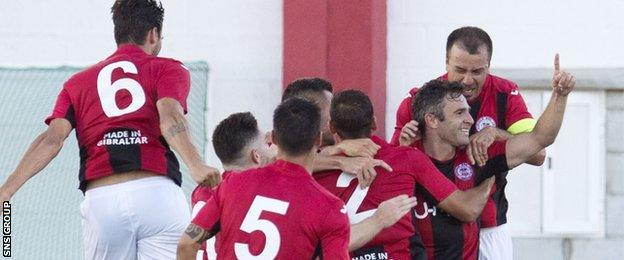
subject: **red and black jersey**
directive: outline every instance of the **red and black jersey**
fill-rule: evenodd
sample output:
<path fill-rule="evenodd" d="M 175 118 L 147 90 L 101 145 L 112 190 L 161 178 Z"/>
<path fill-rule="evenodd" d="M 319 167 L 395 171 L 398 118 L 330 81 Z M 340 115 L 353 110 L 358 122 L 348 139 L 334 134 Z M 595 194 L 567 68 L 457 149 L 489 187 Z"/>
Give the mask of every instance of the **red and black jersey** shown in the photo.
<path fill-rule="evenodd" d="M 477 259 L 479 238 L 479 222 L 464 223 L 437 207 L 438 202 L 425 187 L 418 185 L 417 190 L 417 198 L 419 203 L 414 210 L 415 220 L 427 252 L 428 259 Z M 478 167 L 471 165 L 466 154 L 465 150 L 457 150 L 455 158 L 443 163 L 432 159 L 438 169 L 461 190 L 467 190 L 476 186 L 489 177 L 495 175 L 496 181 L 505 176 L 508 169 L 505 154 L 505 142 L 494 142 L 488 151 L 489 159 L 485 167 Z"/>
<path fill-rule="evenodd" d="M 489 74 L 488 73 L 481 92 L 475 101 L 469 103 L 470 107 L 470 113 L 475 122 L 471 129 L 470 133 L 472 134 L 479 131 L 488 126 L 496 127 L 507 130 L 513 133 L 526 132 L 530 132 L 535 123 L 527 109 L 525 102 L 519 92 L 518 86 L 514 83 L 508 80 Z M 495 185 L 496 189 L 492 196 L 493 203 L 494 207 L 487 207 L 482 214 L 482 227 L 491 227 L 501 225 L 507 222 L 506 215 L 508 208 L 508 202 L 504 192 L 507 182 L 507 178 L 501 178 L 496 181 Z M 413 88 L 409 93 L 407 97 L 403 99 L 397 111 L 395 130 L 391 142 L 393 145 L 398 145 L 401 130 L 406 123 L 412 120 L 412 100 L 418 91 L 418 88 Z M 526 119 L 532 119 L 520 129 L 516 130 L 510 128 L 515 124 Z M 446 80 L 447 76 L 446 74 L 438 78 Z M 417 146 L 416 142 L 413 146 Z"/>
<path fill-rule="evenodd" d="M 167 97 L 177 100 L 186 112 L 186 101 L 190 88 L 190 73 L 179 61 L 149 55 L 135 45 L 128 44 L 119 46 L 116 52 L 104 60 L 74 75 L 65 82 L 52 113 L 45 121 L 48 125 L 54 118 L 66 118 L 75 129 L 80 151 L 81 164 L 79 173 L 80 189 L 84 191 L 88 181 L 104 177 L 112 174 L 136 170 L 143 170 L 169 176 L 176 184 L 181 185 L 181 176 L 177 159 L 162 136 L 159 126 L 159 118 L 156 103 L 159 99 Z"/>
<path fill-rule="evenodd" d="M 217 235 L 217 256 L 224 259 L 247 259 L 254 255 L 264 259 L 310 259 L 318 256 L 322 259 L 348 259 L 349 225 L 344 207 L 344 203 L 315 182 L 308 172 L 302 166 L 286 161 L 279 160 L 266 166 L 227 176 L 217 188 L 215 193 L 191 222 Z"/>
<path fill-rule="evenodd" d="M 435 201 L 443 201 L 458 188 L 440 173 L 425 154 L 415 149 L 407 147 L 393 147 L 380 138 L 373 136 L 372 140 L 381 147 L 374 158 L 382 160 L 392 167 L 393 171 L 388 172 L 381 168 L 376 168 L 377 175 L 371 186 L 365 189 L 359 188 L 357 180 L 354 175 L 336 171 L 328 171 L 314 174 L 314 178 L 324 187 L 345 202 L 351 225 L 355 224 L 372 215 L 382 202 L 402 194 L 413 196 L 417 184 L 427 189 Z M 351 253 L 352 259 L 426 259 L 424 248 L 419 236 L 415 229 L 414 223 L 411 215 L 407 214 L 394 225 L 383 230 L 362 248 Z"/>

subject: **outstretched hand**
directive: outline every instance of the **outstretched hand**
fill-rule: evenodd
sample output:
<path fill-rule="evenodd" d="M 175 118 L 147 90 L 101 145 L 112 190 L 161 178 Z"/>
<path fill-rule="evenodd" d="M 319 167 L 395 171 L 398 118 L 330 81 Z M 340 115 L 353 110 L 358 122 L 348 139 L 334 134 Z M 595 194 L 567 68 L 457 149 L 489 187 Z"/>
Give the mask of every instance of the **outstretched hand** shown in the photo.
<path fill-rule="evenodd" d="M 574 88 L 576 81 L 575 77 L 569 73 L 564 71 L 560 69 L 560 63 L 559 54 L 556 54 L 554 60 L 554 70 L 553 74 L 552 83 L 553 91 L 560 96 L 566 97 Z"/>

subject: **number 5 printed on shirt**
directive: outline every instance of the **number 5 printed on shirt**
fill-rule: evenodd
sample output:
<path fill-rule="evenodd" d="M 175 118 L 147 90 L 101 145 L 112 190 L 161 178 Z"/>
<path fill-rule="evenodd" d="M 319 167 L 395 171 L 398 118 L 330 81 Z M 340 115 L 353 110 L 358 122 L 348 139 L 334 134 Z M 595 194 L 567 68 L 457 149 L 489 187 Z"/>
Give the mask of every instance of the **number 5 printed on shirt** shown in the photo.
<path fill-rule="evenodd" d="M 356 224 L 367 218 L 375 213 L 377 209 L 368 210 L 358 213 L 357 212 L 364 199 L 369 191 L 369 187 L 363 189 L 358 186 L 355 189 L 346 204 L 347 213 L 351 224 Z M 356 176 L 343 172 L 338 178 L 336 186 L 340 188 L 345 188 L 349 186 L 352 180 L 356 178 Z"/>
<path fill-rule="evenodd" d="M 261 212 L 266 211 L 276 213 L 284 216 L 290 204 L 287 202 L 257 195 L 254 199 L 241 225 L 240 229 L 245 232 L 250 233 L 257 230 L 263 233 L 267 239 L 266 240 L 264 250 L 257 256 L 252 255 L 247 244 L 243 243 L 235 243 L 235 253 L 238 259 L 274 259 L 278 254 L 281 242 L 281 237 L 278 229 L 270 220 L 260 219 Z"/>

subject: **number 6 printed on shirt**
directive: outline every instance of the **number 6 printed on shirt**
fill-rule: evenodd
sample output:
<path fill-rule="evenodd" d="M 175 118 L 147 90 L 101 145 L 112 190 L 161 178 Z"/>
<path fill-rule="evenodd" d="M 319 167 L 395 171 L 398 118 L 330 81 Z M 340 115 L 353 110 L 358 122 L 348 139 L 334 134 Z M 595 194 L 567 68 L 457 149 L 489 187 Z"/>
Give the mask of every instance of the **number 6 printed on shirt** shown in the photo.
<path fill-rule="evenodd" d="M 254 199 L 241 225 L 240 229 L 245 232 L 250 233 L 257 230 L 263 233 L 267 239 L 266 240 L 264 250 L 257 256 L 252 255 L 247 244 L 243 243 L 235 243 L 235 253 L 238 259 L 274 259 L 277 255 L 280 247 L 281 237 L 278 229 L 270 220 L 260 219 L 261 211 L 266 211 L 276 213 L 284 216 L 289 206 L 288 202 L 278 200 L 257 195 Z"/>
<path fill-rule="evenodd" d="M 107 65 L 99 72 L 97 82 L 97 90 L 103 110 L 107 117 L 115 117 L 134 112 L 141 108 L 146 101 L 145 94 L 141 85 L 136 80 L 129 78 L 123 78 L 111 83 L 112 72 L 117 68 L 121 68 L 124 73 L 138 74 L 136 66 L 132 63 L 128 61 L 119 61 Z M 128 107 L 121 109 L 117 106 L 116 99 L 116 93 L 123 89 L 127 90 L 130 93 L 132 101 Z"/>

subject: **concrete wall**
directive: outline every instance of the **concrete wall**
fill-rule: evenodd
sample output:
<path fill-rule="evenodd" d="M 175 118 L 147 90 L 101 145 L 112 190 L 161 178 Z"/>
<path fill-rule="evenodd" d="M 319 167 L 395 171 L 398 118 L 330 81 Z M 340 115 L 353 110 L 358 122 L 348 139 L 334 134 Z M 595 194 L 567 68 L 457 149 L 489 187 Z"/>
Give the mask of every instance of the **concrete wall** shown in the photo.
<path fill-rule="evenodd" d="M 554 54 L 559 51 L 563 68 L 588 69 L 593 69 L 591 75 L 583 75 L 579 81 L 587 87 L 607 88 L 607 131 L 606 186 L 605 219 L 606 234 L 604 238 L 593 239 L 563 238 L 514 238 L 515 259 L 622 259 L 624 255 L 624 134 L 624 92 L 621 85 L 613 85 L 608 78 L 623 73 L 618 68 L 624 67 L 624 55 L 618 43 L 624 39 L 621 33 L 624 29 L 624 16 L 618 13 L 624 8 L 624 2 L 615 0 L 587 1 L 540 1 L 536 0 L 516 1 L 497 1 L 495 5 L 490 1 L 481 0 L 471 1 L 434 1 L 388 0 L 388 77 L 386 127 L 389 137 L 395 122 L 396 108 L 411 87 L 417 86 L 444 73 L 444 65 L 446 37 L 452 30 L 465 25 L 474 25 L 485 29 L 492 38 L 494 45 L 491 67 L 497 71 L 543 68 L 551 69 Z M 595 73 L 596 69 L 611 69 L 619 74 L 596 78 L 601 73 Z"/>
<path fill-rule="evenodd" d="M 186 0 L 182 1 L 162 0 L 165 11 L 162 56 L 175 58 L 184 61 L 204 60 L 210 65 L 207 120 L 210 135 L 217 123 L 231 113 L 242 111 L 253 111 L 264 130 L 270 127 L 273 107 L 278 104 L 281 91 L 282 67 L 282 0 L 247 1 L 243 0 L 219 1 Z M 113 52 L 115 47 L 110 9 L 113 1 L 81 1 L 77 0 L 47 1 L 24 0 L 20 1 L 3 1 L 0 10 L 0 34 L 4 36 L 0 44 L 0 66 L 13 67 L 45 66 L 50 67 L 65 65 L 85 66 L 95 63 Z M 214 165 L 220 165 L 210 146 L 208 157 L 209 162 Z"/>

